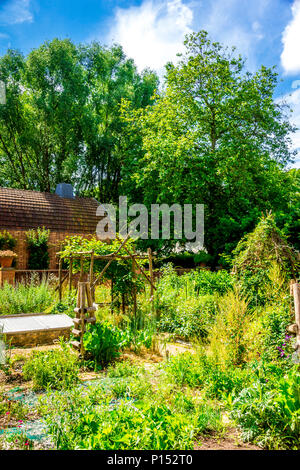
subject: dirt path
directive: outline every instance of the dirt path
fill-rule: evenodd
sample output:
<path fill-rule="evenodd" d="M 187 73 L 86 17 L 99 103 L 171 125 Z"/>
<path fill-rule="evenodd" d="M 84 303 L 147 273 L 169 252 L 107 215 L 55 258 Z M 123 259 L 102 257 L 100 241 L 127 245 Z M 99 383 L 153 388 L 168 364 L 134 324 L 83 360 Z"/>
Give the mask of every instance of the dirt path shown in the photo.
<path fill-rule="evenodd" d="M 198 443 L 195 446 L 194 450 L 255 450 L 264 450 L 259 447 L 255 445 L 250 443 L 246 443 L 242 441 L 240 434 L 236 428 L 228 428 L 223 435 L 219 436 L 207 435 L 209 436 L 201 436 Z"/>

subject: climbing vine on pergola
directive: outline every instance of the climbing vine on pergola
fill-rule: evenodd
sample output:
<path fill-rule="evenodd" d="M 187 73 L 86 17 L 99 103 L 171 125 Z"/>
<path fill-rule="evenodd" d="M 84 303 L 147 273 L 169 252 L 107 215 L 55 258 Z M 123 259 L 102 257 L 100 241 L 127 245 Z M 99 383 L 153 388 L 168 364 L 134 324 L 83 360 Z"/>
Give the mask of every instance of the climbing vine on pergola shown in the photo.
<path fill-rule="evenodd" d="M 152 265 L 152 253 L 149 248 L 147 255 L 136 253 L 134 240 L 130 239 L 129 236 L 123 240 L 119 236 L 114 240 L 110 240 L 107 242 L 100 241 L 95 237 L 89 240 L 79 236 L 66 238 L 64 245 L 58 254 L 59 258 L 59 285 L 58 287 L 60 299 L 62 294 L 62 284 L 68 278 L 69 289 L 71 290 L 72 286 L 72 280 L 75 273 L 79 273 L 79 281 L 82 281 L 87 274 L 93 296 L 97 284 L 104 280 L 111 280 L 112 300 L 121 297 L 122 308 L 125 309 L 125 303 L 132 303 L 134 315 L 136 313 L 137 303 L 136 298 L 138 291 L 142 288 L 143 284 L 142 279 L 146 280 L 150 285 L 150 298 L 153 299 L 153 293 L 155 289 Z M 62 271 L 63 261 L 68 266 L 68 273 L 62 279 Z M 145 270 L 144 265 L 148 261 L 149 267 L 149 275 Z"/>

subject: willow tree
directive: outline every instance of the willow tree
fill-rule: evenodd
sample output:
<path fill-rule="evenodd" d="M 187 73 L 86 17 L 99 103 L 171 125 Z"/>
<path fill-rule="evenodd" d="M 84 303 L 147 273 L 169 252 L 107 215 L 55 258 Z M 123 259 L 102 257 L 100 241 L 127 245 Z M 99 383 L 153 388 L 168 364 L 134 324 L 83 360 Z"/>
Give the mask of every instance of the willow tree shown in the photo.
<path fill-rule="evenodd" d="M 134 150 L 138 149 L 138 140 L 127 132 L 126 127 L 120 116 L 120 105 L 122 98 L 130 99 L 135 109 L 148 105 L 152 102 L 151 98 L 158 82 L 157 76 L 150 71 L 138 73 L 133 60 L 127 58 L 119 45 L 105 47 L 96 42 L 77 46 L 67 39 L 63 40 L 55 39 L 31 51 L 26 57 L 18 51 L 10 50 L 0 59 L 0 78 L 6 85 L 7 104 L 0 106 L 0 185 L 47 191 L 55 189 L 56 184 L 62 181 L 73 183 L 78 192 L 99 197 L 101 201 L 106 202 L 117 198 L 121 179 L 126 178 Z"/>

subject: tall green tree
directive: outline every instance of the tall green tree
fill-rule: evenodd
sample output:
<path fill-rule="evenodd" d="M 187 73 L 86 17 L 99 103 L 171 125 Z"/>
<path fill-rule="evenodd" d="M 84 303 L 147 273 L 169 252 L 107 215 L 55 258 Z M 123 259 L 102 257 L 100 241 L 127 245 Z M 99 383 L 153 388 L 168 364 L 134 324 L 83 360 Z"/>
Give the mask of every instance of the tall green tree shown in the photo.
<path fill-rule="evenodd" d="M 32 51 L 26 59 L 21 53 L 11 50 L 0 60 L 0 78 L 6 83 L 7 104 L 0 108 L 0 125 L 1 183 L 26 189 L 35 189 L 45 191 L 49 191 L 55 187 L 56 183 L 64 179 L 64 163 L 72 155 L 76 155 L 80 152 L 81 134 L 81 115 L 84 109 L 87 97 L 87 88 L 85 82 L 84 70 L 80 66 L 76 47 L 68 40 L 61 41 L 56 39 Z"/>
<path fill-rule="evenodd" d="M 153 102 L 152 97 L 158 85 L 158 77 L 152 72 L 146 69 L 141 75 L 137 71 L 133 60 L 126 58 L 121 46 L 115 45 L 109 49 L 104 47 L 96 42 L 80 48 L 81 62 L 86 72 L 89 99 L 84 122 L 84 140 L 86 144 L 80 163 L 82 170 L 82 178 L 78 187 L 87 194 L 96 194 L 100 201 L 116 201 L 120 191 L 119 186 L 127 177 L 130 170 L 130 161 L 139 150 L 140 142 L 136 136 L 132 136 L 125 122 L 121 118 L 120 107 L 123 99 L 130 100 L 134 109 L 144 108 Z M 74 164 L 78 165 L 77 159 Z"/>
<path fill-rule="evenodd" d="M 120 118 L 120 105 L 123 98 L 130 99 L 136 109 L 150 104 L 152 95 L 158 83 L 157 75 L 149 71 L 139 74 L 132 60 L 127 59 L 120 46 L 104 47 L 97 43 L 76 46 L 69 40 L 55 40 L 45 43 L 25 57 L 20 52 L 9 50 L 0 60 L 0 79 L 6 84 L 7 104 L 0 107 L 0 184 L 20 188 L 47 191 L 54 190 L 57 183 L 63 181 L 73 183 L 79 193 L 98 196 L 103 201 L 113 200 L 117 198 L 119 185 L 128 165 L 127 159 L 132 157 L 132 147 L 137 145 L 137 139 L 132 139 L 126 129 L 127 125 Z"/>
<path fill-rule="evenodd" d="M 253 228 L 261 212 L 267 209 L 276 210 L 288 206 L 289 190 L 283 168 L 292 158 L 289 135 L 293 130 L 286 117 L 286 110 L 274 101 L 273 96 L 277 81 L 275 70 L 263 67 L 254 74 L 247 72 L 244 61 L 236 52 L 210 40 L 205 31 L 188 35 L 185 41 L 186 51 L 177 65 L 168 64 L 166 70 L 166 84 L 164 92 L 158 97 L 154 106 L 140 111 L 131 111 L 129 102 L 124 104 L 125 120 L 142 135 L 144 155 L 132 177 L 141 189 L 145 203 L 205 203 L 205 247 L 216 259 L 220 253 L 231 250 L 244 233 Z"/>

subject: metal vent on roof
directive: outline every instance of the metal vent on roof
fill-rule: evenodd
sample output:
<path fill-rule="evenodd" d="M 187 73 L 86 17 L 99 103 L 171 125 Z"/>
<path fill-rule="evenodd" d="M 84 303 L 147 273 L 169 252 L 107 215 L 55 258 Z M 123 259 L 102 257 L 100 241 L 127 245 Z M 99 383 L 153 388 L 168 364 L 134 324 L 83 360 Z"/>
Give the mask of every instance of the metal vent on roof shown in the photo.
<path fill-rule="evenodd" d="M 55 193 L 59 196 L 63 198 L 73 199 L 75 197 L 74 194 L 72 184 L 62 183 L 57 184 L 57 185 Z"/>

